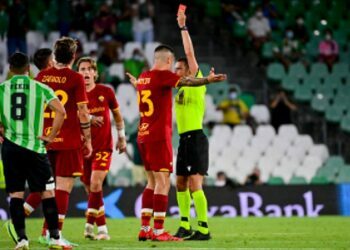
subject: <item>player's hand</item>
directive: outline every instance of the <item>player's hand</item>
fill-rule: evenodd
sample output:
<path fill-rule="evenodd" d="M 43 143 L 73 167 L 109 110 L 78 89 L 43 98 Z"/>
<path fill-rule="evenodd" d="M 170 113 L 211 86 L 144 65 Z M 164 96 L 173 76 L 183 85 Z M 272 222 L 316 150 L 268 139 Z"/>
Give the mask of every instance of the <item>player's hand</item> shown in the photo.
<path fill-rule="evenodd" d="M 213 67 L 212 67 L 208 76 L 208 78 L 207 76 L 209 82 L 218 82 L 226 80 L 227 78 L 226 74 L 215 74 L 215 71 Z"/>
<path fill-rule="evenodd" d="M 92 152 L 92 147 L 91 140 L 87 141 L 84 141 L 83 150 L 84 159 L 85 158 L 89 158 L 91 156 Z"/>
<path fill-rule="evenodd" d="M 186 26 L 186 16 L 184 12 L 180 11 L 179 13 L 178 11 L 177 19 L 178 25 L 180 28 Z"/>
<path fill-rule="evenodd" d="M 103 116 L 92 116 L 91 121 L 91 125 L 92 125 L 96 127 L 102 127 L 102 126 L 104 123 Z"/>
<path fill-rule="evenodd" d="M 116 149 L 119 153 L 120 154 L 124 153 L 125 151 L 126 153 L 126 138 L 124 137 L 120 137 L 119 136 L 118 141 L 116 145 Z"/>
<path fill-rule="evenodd" d="M 48 144 L 53 142 L 54 138 L 53 138 L 49 136 L 45 136 L 41 135 L 43 136 L 38 136 L 38 139 L 42 140 L 45 146 Z"/>
<path fill-rule="evenodd" d="M 136 88 L 137 82 L 137 78 L 128 72 L 126 72 L 126 74 L 129 78 L 130 83 Z"/>

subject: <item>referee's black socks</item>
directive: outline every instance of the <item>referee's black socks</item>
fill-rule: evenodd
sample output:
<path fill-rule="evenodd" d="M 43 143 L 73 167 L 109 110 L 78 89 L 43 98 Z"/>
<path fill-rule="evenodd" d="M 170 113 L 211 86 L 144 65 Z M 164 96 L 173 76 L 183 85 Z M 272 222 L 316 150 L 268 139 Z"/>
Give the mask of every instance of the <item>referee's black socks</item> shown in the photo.
<path fill-rule="evenodd" d="M 28 239 L 25 232 L 25 214 L 23 204 L 24 204 L 24 200 L 19 198 L 11 198 L 10 203 L 10 211 L 11 219 L 18 237 L 18 241 L 20 241 L 23 239 L 28 240 Z"/>
<path fill-rule="evenodd" d="M 50 235 L 50 237 L 55 239 L 59 239 L 58 220 L 58 215 L 56 202 L 54 197 L 50 198 L 47 198 L 42 200 L 42 205 L 43 211 L 46 221 L 47 222 Z"/>

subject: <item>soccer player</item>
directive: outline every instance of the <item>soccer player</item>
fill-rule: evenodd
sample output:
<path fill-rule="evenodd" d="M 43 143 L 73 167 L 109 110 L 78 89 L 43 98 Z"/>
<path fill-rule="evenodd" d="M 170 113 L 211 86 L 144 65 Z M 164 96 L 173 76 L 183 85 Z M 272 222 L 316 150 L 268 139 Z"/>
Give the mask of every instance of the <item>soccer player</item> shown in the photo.
<path fill-rule="evenodd" d="M 83 175 L 83 152 L 86 157 L 90 157 L 92 151 L 90 125 L 90 119 L 87 106 L 88 101 L 83 77 L 78 73 L 71 69 L 73 63 L 74 63 L 77 46 L 76 41 L 71 38 L 63 37 L 56 41 L 54 47 L 54 52 L 56 63 L 54 67 L 42 71 L 37 75 L 37 80 L 51 87 L 60 99 L 67 112 L 63 126 L 54 141 L 47 148 L 50 161 L 54 169 L 56 178 L 56 188 L 55 193 L 59 217 L 59 230 L 62 230 L 64 219 L 68 208 L 69 196 L 74 184 L 74 178 Z M 52 121 L 56 114 L 45 109 L 44 118 L 44 133 L 49 134 L 52 128 Z M 84 136 L 84 145 L 82 145 L 81 136 L 81 129 Z M 42 233 L 45 234 L 45 226 Z M 68 241 L 66 245 L 70 245 Z"/>
<path fill-rule="evenodd" d="M 39 70 L 40 71 L 50 68 L 54 66 L 54 62 L 52 50 L 48 48 L 40 48 L 42 49 L 38 49 L 34 54 L 33 59 L 34 64 Z"/>
<path fill-rule="evenodd" d="M 208 166 L 208 140 L 203 131 L 202 126 L 205 109 L 205 97 L 206 87 L 202 86 L 195 88 L 183 87 L 179 88 L 175 100 L 175 106 L 177 127 L 180 138 L 176 167 L 176 173 L 177 201 L 179 206 L 180 216 L 180 226 L 177 232 L 174 236 L 188 240 L 209 240 L 210 236 L 208 228 L 207 209 L 207 200 L 202 188 L 203 178 L 207 174 Z M 175 71 L 178 76 L 182 77 L 191 76 L 202 77 L 202 73 L 199 68 L 195 55 L 192 43 L 186 24 L 186 16 L 184 12 L 180 11 L 177 17 L 178 25 L 180 29 L 186 57 L 178 59 L 175 65 Z M 191 201 L 192 196 L 198 220 L 198 230 L 193 233 L 189 222 Z"/>
<path fill-rule="evenodd" d="M 10 196 L 10 211 L 11 217 L 16 233 L 18 237 L 15 249 L 29 249 L 29 244 L 25 229 L 25 215 L 23 205 L 23 199 L 26 181 L 27 181 L 31 192 L 39 192 L 42 200 L 44 214 L 47 221 L 51 239 L 49 243 L 51 247 L 60 247 L 60 238 L 58 228 L 58 216 L 54 193 L 55 184 L 52 175 L 50 165 L 44 144 L 52 142 L 56 136 L 63 123 L 66 112 L 64 108 L 55 95 L 52 89 L 45 85 L 29 78 L 29 60 L 27 56 L 21 53 L 15 53 L 9 58 L 10 69 L 14 75 L 11 79 L 0 84 L 0 102 L 3 106 L 0 110 L 0 123 L 4 130 L 1 130 L 2 152 L 6 185 L 6 190 Z M 56 113 L 50 133 L 42 137 L 43 127 L 43 114 L 45 102 L 50 109 Z"/>
<path fill-rule="evenodd" d="M 108 233 L 104 211 L 103 194 L 102 188 L 103 182 L 106 177 L 110 167 L 113 148 L 113 140 L 111 130 L 111 124 L 110 111 L 112 111 L 113 117 L 117 128 L 118 140 L 115 149 L 121 153 L 125 152 L 126 148 L 125 131 L 123 118 L 119 108 L 119 105 L 116 99 L 114 91 L 109 87 L 104 85 L 95 83 L 98 75 L 96 61 L 89 57 L 82 57 L 77 63 L 78 72 L 82 75 L 84 79 L 89 102 L 88 106 L 92 120 L 92 125 L 91 129 L 93 152 L 90 158 L 84 160 L 84 173 L 81 179 L 87 188 L 89 197 L 88 199 L 87 220 L 84 233 L 85 238 L 101 240 L 109 240 L 110 237 Z M 94 223 L 96 223 L 98 230 L 97 236 L 94 235 Z"/>
<path fill-rule="evenodd" d="M 34 54 L 33 59 L 35 66 L 41 71 L 50 68 L 54 66 L 54 62 L 53 57 L 52 50 L 48 48 L 44 48 L 37 50 Z M 40 193 L 34 192 L 30 193 L 26 200 L 24 204 L 25 214 L 27 216 L 28 216 L 40 205 L 41 199 Z"/>
<path fill-rule="evenodd" d="M 160 45 L 155 49 L 154 58 L 154 64 L 151 70 L 142 73 L 138 79 L 127 73 L 132 84 L 136 87 L 139 104 L 140 118 L 140 123 L 138 131 L 138 143 L 141 155 L 147 174 L 147 185 L 143 193 L 142 199 L 141 220 L 141 228 L 138 238 L 143 241 L 149 239 L 157 241 L 177 241 L 182 239 L 173 236 L 164 230 L 164 223 L 168 202 L 168 194 L 170 187 L 170 174 L 172 171 L 172 145 L 171 141 L 172 135 L 172 88 L 184 86 L 199 86 L 224 80 L 226 76 L 222 74 L 215 75 L 213 71 L 208 77 L 202 78 L 194 78 L 190 76 L 181 78 L 170 71 L 173 65 L 175 59 L 173 49 L 165 45 Z M 150 223 L 153 212 L 154 226 L 151 230 Z"/>

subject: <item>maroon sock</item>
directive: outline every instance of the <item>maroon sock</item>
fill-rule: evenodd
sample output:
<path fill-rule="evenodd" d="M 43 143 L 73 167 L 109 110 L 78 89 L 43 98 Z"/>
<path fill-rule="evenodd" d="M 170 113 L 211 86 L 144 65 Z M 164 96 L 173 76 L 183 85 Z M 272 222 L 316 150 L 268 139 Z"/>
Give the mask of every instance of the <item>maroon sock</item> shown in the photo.
<path fill-rule="evenodd" d="M 64 219 L 68 209 L 69 199 L 69 193 L 65 191 L 61 190 L 55 190 L 55 197 L 57 205 L 58 214 L 59 220 L 59 230 L 62 230 L 63 226 Z"/>
<path fill-rule="evenodd" d="M 87 223 L 93 225 L 94 225 L 96 217 L 97 217 L 100 205 L 100 201 L 102 193 L 100 192 L 91 192 L 89 193 L 88 202 L 88 208 L 86 213 Z"/>
<path fill-rule="evenodd" d="M 106 225 L 106 219 L 104 210 L 104 206 L 103 195 L 102 191 L 98 192 L 100 193 L 98 203 L 98 212 L 95 223 L 96 223 L 97 226 L 101 226 Z"/>
<path fill-rule="evenodd" d="M 155 194 L 154 197 L 154 228 L 157 229 L 163 229 L 164 227 L 164 222 L 168 205 L 168 197 L 167 195 Z"/>
<path fill-rule="evenodd" d="M 154 196 L 154 190 L 146 188 L 143 192 L 142 199 L 141 219 L 141 225 L 144 226 L 148 226 L 150 225 L 150 221 L 152 217 L 153 212 Z"/>
<path fill-rule="evenodd" d="M 25 215 L 28 216 L 40 205 L 41 201 L 41 194 L 38 192 L 32 192 L 34 193 L 30 193 L 26 200 L 24 205 Z M 30 207 L 27 206 L 29 205 Z"/>

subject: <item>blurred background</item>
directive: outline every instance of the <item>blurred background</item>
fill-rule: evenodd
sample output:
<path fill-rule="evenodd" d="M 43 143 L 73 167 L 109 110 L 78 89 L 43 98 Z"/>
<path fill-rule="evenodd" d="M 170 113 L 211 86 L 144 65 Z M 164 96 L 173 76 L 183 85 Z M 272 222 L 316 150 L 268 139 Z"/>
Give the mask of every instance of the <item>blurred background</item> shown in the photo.
<path fill-rule="evenodd" d="M 205 130 L 210 139 L 210 165 L 206 185 L 238 187 L 246 185 L 330 185 L 350 183 L 350 66 L 350 26 L 349 1 L 343 0 L 185 0 L 180 2 L 187 5 L 187 22 L 201 69 L 206 76 L 212 66 L 218 72 L 228 74 L 227 82 L 208 86 L 206 98 Z M 8 1 L 0 0 L 0 81 L 8 77 L 7 57 L 17 50 L 32 56 L 37 49 L 46 47 L 51 48 L 56 39 L 66 35 L 75 38 L 79 42 L 78 56 L 89 55 L 98 60 L 99 82 L 111 85 L 115 90 L 126 124 L 126 132 L 129 140 L 128 154 L 120 155 L 114 154 L 112 166 L 106 185 L 111 186 L 142 186 L 145 182 L 142 165 L 135 141 L 138 123 L 138 110 L 135 91 L 125 77 L 126 70 L 137 76 L 152 65 L 154 47 L 164 42 L 175 48 L 177 58 L 184 55 L 180 34 L 176 20 L 176 13 L 180 1 L 170 0 L 18 0 Z M 178 138 L 174 122 L 173 138 L 174 156 L 176 161 Z M 39 72 L 33 64 L 30 71 L 33 77 Z M 4 184 L 0 170 L 0 186 Z"/>

